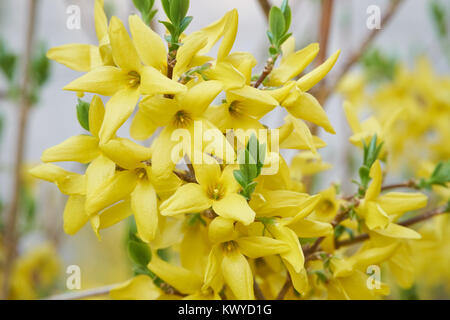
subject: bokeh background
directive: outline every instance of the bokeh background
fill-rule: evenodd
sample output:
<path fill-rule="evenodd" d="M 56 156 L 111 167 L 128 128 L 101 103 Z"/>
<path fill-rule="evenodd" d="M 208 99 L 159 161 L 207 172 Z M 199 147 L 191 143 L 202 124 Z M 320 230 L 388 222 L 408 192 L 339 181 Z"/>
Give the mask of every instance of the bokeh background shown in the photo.
<path fill-rule="evenodd" d="M 65 200 L 54 185 L 30 180 L 30 204 L 32 212 L 30 226 L 21 238 L 19 250 L 21 256 L 41 245 L 58 253 L 58 262 L 48 262 L 50 270 L 59 270 L 56 283 L 49 292 L 39 292 L 36 297 L 65 290 L 66 266 L 74 264 L 81 267 L 83 289 L 119 282 L 128 278 L 132 274 L 126 253 L 118 244 L 126 235 L 125 227 L 121 224 L 104 232 L 102 242 L 97 241 L 89 226 L 75 236 L 65 235 L 62 230 L 62 216 Z M 413 68 L 414 63 L 419 56 L 427 56 L 437 74 L 446 75 L 450 73 L 450 57 L 437 30 L 436 16 L 431 9 L 433 1 L 421 0 L 406 0 L 390 23 L 382 28 L 372 46 L 383 55 Z M 61 88 L 80 74 L 51 61 L 49 79 L 38 93 L 38 102 L 32 107 L 26 132 L 25 163 L 28 167 L 37 163 L 43 150 L 60 142 L 68 137 L 83 132 L 76 118 L 76 94 L 64 91 Z M 68 43 L 96 43 L 92 0 L 39 0 L 35 30 L 36 48 L 41 44 L 47 48 Z M 268 41 L 265 35 L 267 20 L 257 0 L 191 0 L 190 14 L 194 19 L 187 32 L 203 27 L 220 18 L 227 11 L 237 7 L 239 14 L 239 29 L 234 50 L 251 52 L 260 62 L 257 68 L 261 69 L 266 57 Z M 340 59 L 329 77 L 333 76 L 369 31 L 366 26 L 368 5 L 378 5 L 384 13 L 390 1 L 376 0 L 335 0 L 328 55 L 338 49 L 343 50 Z M 314 187 L 318 190 L 330 183 L 346 178 L 346 165 L 350 130 L 346 122 L 342 106 L 343 97 L 336 93 L 327 101 L 326 110 L 337 133 L 334 137 L 319 130 L 319 135 L 328 143 L 328 147 L 320 151 L 324 160 L 332 164 L 334 169 L 322 174 L 321 179 Z M 12 172 L 17 130 L 17 100 L 0 97 L 0 114 L 2 121 L 2 132 L 0 136 L 0 197 L 4 216 L 12 190 Z M 18 66 L 20 70 L 20 58 L 24 50 L 29 0 L 0 0 L 0 37 L 5 48 L 19 56 Z M 298 48 L 318 40 L 320 8 L 320 0 L 290 0 L 293 12 L 292 27 Z M 131 0 L 104 0 L 107 15 L 116 15 L 123 19 L 132 13 L 137 13 Z M 78 5 L 81 10 L 81 29 L 70 30 L 66 25 L 68 17 L 66 10 L 71 5 Z M 281 124 L 284 113 L 280 109 L 263 120 L 272 126 Z M 0 93 L 8 88 L 6 78 L 0 75 Z M 119 130 L 119 135 L 128 136 L 129 123 Z M 449 7 L 447 1 L 440 1 L 447 10 L 444 20 L 448 21 Z M 364 66 L 360 63 L 354 67 L 354 72 L 363 71 Z M 81 168 L 69 163 L 65 168 L 76 171 Z M 353 187 L 348 181 L 341 186 L 348 191 Z M 160 9 L 155 19 L 163 19 L 163 13 Z M 157 31 L 162 35 L 163 27 L 157 23 Z M 273 4 L 280 5 L 281 0 L 272 0 Z M 285 157 L 290 158 L 293 154 L 288 152 Z M 156 7 L 160 8 L 160 3 L 156 0 Z M 46 248 L 41 255 L 46 257 Z M 45 263 L 36 258 L 38 264 Z"/>

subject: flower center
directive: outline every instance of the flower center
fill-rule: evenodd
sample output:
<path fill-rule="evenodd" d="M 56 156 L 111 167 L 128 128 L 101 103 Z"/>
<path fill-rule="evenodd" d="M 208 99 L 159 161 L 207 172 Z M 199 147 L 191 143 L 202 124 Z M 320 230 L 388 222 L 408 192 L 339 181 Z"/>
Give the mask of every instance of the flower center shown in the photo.
<path fill-rule="evenodd" d="M 232 101 L 229 105 L 228 110 L 231 116 L 237 117 L 242 114 L 241 105 L 240 106 L 240 101 L 234 100 L 236 101 Z"/>
<path fill-rule="evenodd" d="M 217 200 L 218 200 L 222 199 L 225 193 L 225 188 L 220 184 L 215 184 L 217 185 L 213 185 L 208 188 L 208 192 L 207 192 L 210 199 Z"/>
<path fill-rule="evenodd" d="M 223 248 L 224 251 L 227 252 L 231 252 L 235 250 L 236 248 L 236 243 L 233 241 L 227 241 L 222 244 Z"/>
<path fill-rule="evenodd" d="M 129 78 L 128 83 L 130 87 L 134 88 L 140 85 L 141 78 L 139 73 L 135 71 L 130 71 L 128 74 Z"/>
<path fill-rule="evenodd" d="M 139 179 L 143 179 L 147 178 L 147 170 L 146 172 L 145 168 L 136 168 L 135 171 L 136 175 L 138 178 Z"/>
<path fill-rule="evenodd" d="M 188 126 L 192 123 L 192 118 L 190 114 L 184 110 L 180 110 L 174 115 L 173 124 L 178 128 L 184 128 Z"/>
<path fill-rule="evenodd" d="M 331 214 L 335 207 L 332 201 L 326 199 L 322 201 L 319 207 L 320 209 L 319 211 L 326 215 L 327 215 Z"/>

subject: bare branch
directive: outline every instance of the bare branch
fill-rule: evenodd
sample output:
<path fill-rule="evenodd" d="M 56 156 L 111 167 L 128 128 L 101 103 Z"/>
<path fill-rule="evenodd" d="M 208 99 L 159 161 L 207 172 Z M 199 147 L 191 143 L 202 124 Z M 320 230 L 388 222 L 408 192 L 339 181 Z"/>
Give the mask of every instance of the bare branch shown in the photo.
<path fill-rule="evenodd" d="M 1 295 L 5 300 L 9 297 L 10 283 L 13 263 L 16 253 L 18 237 L 16 233 L 17 218 L 19 209 L 20 192 L 22 185 L 22 167 L 26 141 L 26 132 L 28 119 L 28 115 L 31 104 L 29 97 L 29 93 L 31 53 L 33 52 L 33 44 L 38 0 L 30 0 L 27 19 L 28 25 L 26 32 L 24 56 L 24 71 L 21 89 L 21 95 L 18 108 L 19 112 L 19 120 L 17 128 L 18 130 L 16 138 L 16 151 L 14 161 L 14 174 L 12 190 L 12 195 L 7 218 L 5 230 L 5 253 L 6 259 L 4 267 L 3 285 Z"/>
<path fill-rule="evenodd" d="M 267 20 L 268 21 L 270 9 L 271 9 L 271 5 L 269 1 L 270 0 L 258 0 L 259 5 L 264 13 L 265 16 Z"/>

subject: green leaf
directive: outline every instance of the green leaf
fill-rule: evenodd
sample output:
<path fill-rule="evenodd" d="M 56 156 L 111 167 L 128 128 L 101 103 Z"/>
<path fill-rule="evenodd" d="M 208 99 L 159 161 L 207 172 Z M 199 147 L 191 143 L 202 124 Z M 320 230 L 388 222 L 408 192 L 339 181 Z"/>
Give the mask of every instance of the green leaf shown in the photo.
<path fill-rule="evenodd" d="M 243 176 L 242 172 L 238 170 L 234 170 L 233 173 L 234 177 L 239 184 L 244 188 L 245 188 L 248 182 L 247 182 L 245 177 Z"/>
<path fill-rule="evenodd" d="M 285 32 L 287 32 L 289 30 L 291 23 L 292 16 L 291 9 L 289 5 L 288 0 L 284 0 L 280 8 L 282 12 L 285 19 Z"/>
<path fill-rule="evenodd" d="M 141 241 L 131 240 L 128 243 L 128 253 L 131 259 L 136 265 L 146 267 L 149 262 L 150 262 L 151 258 L 151 252 L 147 244 Z"/>
<path fill-rule="evenodd" d="M 7 80 L 11 83 L 14 78 L 14 74 L 15 75 L 18 58 L 15 54 L 10 51 L 9 51 L 4 42 L 1 38 L 0 40 L 0 69 L 4 74 Z"/>
<path fill-rule="evenodd" d="M 171 0 L 170 3 L 170 19 L 175 26 L 180 27 L 181 23 L 183 19 L 186 15 L 189 8 L 189 0 Z"/>
<path fill-rule="evenodd" d="M 269 15 L 269 30 L 272 34 L 273 36 L 273 40 L 272 45 L 279 47 L 279 42 L 278 42 L 285 33 L 286 22 L 283 13 L 280 8 L 274 6 L 274 7 L 271 8 Z"/>
<path fill-rule="evenodd" d="M 447 36 L 448 30 L 445 8 L 441 2 L 435 0 L 430 2 L 430 12 L 433 19 L 434 24 L 439 36 L 439 37 L 444 38 Z"/>
<path fill-rule="evenodd" d="M 179 32 L 182 33 L 185 31 L 185 30 L 189 25 L 193 19 L 193 17 L 191 16 L 186 16 L 186 18 L 185 16 L 181 22 Z"/>
<path fill-rule="evenodd" d="M 50 76 L 50 63 L 46 55 L 47 49 L 45 45 L 41 43 L 37 52 L 33 58 L 32 63 L 32 67 L 31 74 L 33 81 L 34 85 L 38 88 L 42 87 L 46 83 Z"/>
<path fill-rule="evenodd" d="M 170 20 L 171 20 L 170 5 L 170 4 L 169 0 L 161 0 L 161 1 L 163 8 L 164 11 L 166 15 L 169 19 Z"/>
<path fill-rule="evenodd" d="M 78 99 L 78 103 L 76 107 L 77 111 L 77 117 L 81 127 L 88 131 L 89 131 L 89 114 L 90 104 L 80 99 Z"/>
<path fill-rule="evenodd" d="M 174 35 L 176 32 L 176 30 L 172 23 L 171 23 L 167 21 L 160 21 L 162 20 L 158 21 L 163 24 L 167 29 L 171 35 Z"/>

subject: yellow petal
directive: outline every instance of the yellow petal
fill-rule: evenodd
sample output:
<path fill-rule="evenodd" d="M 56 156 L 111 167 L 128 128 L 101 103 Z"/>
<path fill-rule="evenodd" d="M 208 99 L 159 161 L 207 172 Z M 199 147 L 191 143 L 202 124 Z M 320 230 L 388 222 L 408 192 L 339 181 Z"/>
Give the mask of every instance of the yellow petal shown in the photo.
<path fill-rule="evenodd" d="M 137 72 L 140 70 L 141 66 L 140 60 L 136 50 L 130 37 L 122 22 L 117 17 L 113 16 L 111 19 L 109 29 L 109 36 L 111 44 L 112 49 L 112 53 L 114 60 L 115 64 L 127 73 L 133 71 Z"/>
<path fill-rule="evenodd" d="M 243 196 L 236 194 L 228 194 L 222 199 L 218 201 L 213 201 L 213 208 L 216 213 L 222 217 L 232 219 L 240 222 L 247 225 L 253 222 L 255 217 L 255 212 L 251 209 L 246 200 Z"/>
<path fill-rule="evenodd" d="M 393 243 L 387 246 L 367 249 L 359 252 L 350 258 L 355 267 L 364 270 L 371 265 L 378 265 L 383 262 L 389 259 L 396 251 L 399 247 L 399 243 Z"/>
<path fill-rule="evenodd" d="M 52 48 L 47 52 L 47 58 L 48 58 L 66 66 L 71 69 L 77 71 L 83 72 L 87 72 L 93 69 L 102 65 L 102 60 L 100 55 L 99 48 L 95 46 L 86 44 L 68 44 Z"/>
<path fill-rule="evenodd" d="M 202 82 L 189 89 L 186 93 L 180 97 L 179 103 L 184 106 L 186 110 L 188 110 L 197 116 L 201 116 L 222 90 L 222 84 L 218 81 L 213 80 L 209 81 Z"/>
<path fill-rule="evenodd" d="M 196 179 L 200 185 L 206 189 L 206 190 L 210 187 L 215 187 L 215 184 L 217 184 L 221 176 L 221 170 L 219 165 L 216 160 L 210 157 L 210 161 L 214 161 L 210 164 L 193 164 Z"/>
<path fill-rule="evenodd" d="M 370 170 L 370 176 L 372 179 L 372 181 L 366 193 L 365 198 L 367 201 L 374 200 L 377 198 L 381 191 L 382 179 L 382 171 L 381 167 L 380 162 L 381 161 L 377 160 L 376 161 L 372 166 Z"/>
<path fill-rule="evenodd" d="M 344 109 L 347 120 L 351 129 L 352 129 L 353 133 L 358 133 L 362 131 L 358 117 L 356 110 L 356 109 L 349 101 L 345 101 L 344 104 Z"/>
<path fill-rule="evenodd" d="M 101 143 L 107 143 L 111 138 L 113 138 L 117 130 L 130 116 L 133 112 L 136 105 L 139 99 L 140 95 L 138 90 L 134 88 L 126 88 L 119 91 L 111 97 L 111 99 L 106 103 L 106 107 L 104 120 L 99 134 Z"/>
<path fill-rule="evenodd" d="M 165 71 L 167 64 L 167 51 L 164 43 L 160 36 L 149 27 L 136 15 L 129 16 L 129 24 L 134 44 L 141 59 L 146 65 L 151 66 L 162 72 Z"/>
<path fill-rule="evenodd" d="M 242 87 L 245 84 L 249 85 L 251 81 L 252 69 L 257 65 L 257 61 L 253 55 L 247 52 L 233 52 L 226 57 L 223 61 L 225 63 L 229 63 L 241 73 L 245 76 L 246 82 L 238 87 Z M 221 62 L 217 64 L 222 64 Z"/>
<path fill-rule="evenodd" d="M 101 185 L 106 181 L 113 177 L 115 173 L 116 164 L 108 158 L 103 155 L 101 155 L 94 160 L 94 161 L 90 163 L 86 170 L 86 186 L 87 198 Z"/>
<path fill-rule="evenodd" d="M 277 86 L 282 85 L 288 81 L 292 79 L 301 73 L 314 59 L 317 55 L 319 51 L 319 43 L 313 43 L 302 49 L 296 52 L 283 57 L 281 61 L 280 66 L 272 71 L 270 75 L 270 86 Z"/>
<path fill-rule="evenodd" d="M 43 153 L 41 159 L 44 162 L 70 161 L 74 161 L 82 163 L 86 163 L 90 162 L 94 159 L 99 155 L 98 143 L 98 139 L 92 136 L 84 135 L 77 135 L 79 136 L 74 136 L 57 145 L 47 149 Z"/>
<path fill-rule="evenodd" d="M 224 281 L 221 268 L 223 256 L 221 246 L 221 244 L 213 246 L 209 254 L 204 276 L 204 284 L 202 289 L 210 287 L 214 289 L 218 293 L 222 288 Z"/>
<path fill-rule="evenodd" d="M 221 243 L 229 241 L 236 239 L 237 233 L 235 229 L 234 222 L 232 219 L 229 219 L 218 216 L 212 220 L 208 228 L 208 236 L 212 243 Z"/>
<path fill-rule="evenodd" d="M 103 8 L 104 6 L 103 0 L 95 0 L 94 8 L 94 12 L 95 26 L 97 37 L 99 41 L 108 36 L 108 24 L 106 15 Z"/>
<path fill-rule="evenodd" d="M 220 46 L 218 52 L 217 58 L 219 61 L 223 59 L 228 55 L 232 48 L 236 37 L 238 25 L 238 12 L 235 8 L 226 14 L 226 21 L 224 27 L 224 37 Z"/>
<path fill-rule="evenodd" d="M 192 226 L 188 225 L 185 229 L 184 236 L 182 241 L 180 244 L 180 260 L 183 267 L 188 269 L 192 271 L 201 276 L 204 276 L 205 267 L 207 263 L 207 257 L 210 251 L 211 247 L 208 240 L 207 232 L 207 228 L 199 222 Z"/>
<path fill-rule="evenodd" d="M 333 234 L 333 228 L 331 224 L 313 220 L 307 219 L 303 219 L 289 225 L 289 228 L 293 230 L 299 237 L 306 238 L 312 238 L 317 237 L 328 236 Z"/>
<path fill-rule="evenodd" d="M 41 164 L 31 169 L 29 172 L 33 177 L 44 180 L 50 182 L 55 183 L 63 194 L 70 195 L 86 195 L 86 181 L 85 176 L 67 171 L 55 165 L 51 164 Z"/>
<path fill-rule="evenodd" d="M 238 250 L 232 250 L 225 253 L 223 257 L 222 266 L 222 271 L 225 281 L 228 286 L 232 291 L 235 297 L 240 300 L 254 300 L 253 281 L 253 275 L 247 260 Z"/>
<path fill-rule="evenodd" d="M 297 273 L 289 262 L 285 262 L 286 267 L 289 273 L 293 286 L 298 293 L 303 294 L 307 293 L 308 285 L 308 277 L 305 268 L 301 268 Z"/>
<path fill-rule="evenodd" d="M 145 140 L 149 138 L 156 131 L 157 127 L 153 122 L 153 117 L 147 112 L 143 108 L 139 108 L 132 120 L 130 128 L 130 134 L 133 139 L 138 140 Z"/>
<path fill-rule="evenodd" d="M 340 54 L 340 50 L 339 50 L 330 57 L 322 64 L 316 68 L 312 71 L 302 77 L 297 81 L 297 85 L 299 89 L 303 91 L 307 91 L 311 89 L 315 85 L 323 79 L 333 67 L 337 60 Z"/>
<path fill-rule="evenodd" d="M 285 242 L 290 246 L 290 250 L 286 252 L 281 254 L 281 257 L 291 264 L 294 270 L 298 273 L 304 266 L 304 256 L 297 235 L 290 228 L 278 225 L 268 225 L 267 227 L 270 233 L 277 239 Z"/>
<path fill-rule="evenodd" d="M 128 197 L 134 189 L 136 185 L 136 176 L 134 172 L 126 171 L 122 171 L 117 173 L 110 179 L 105 181 L 93 192 L 89 196 L 86 202 L 86 212 L 90 215 L 98 212 L 106 208 L 115 203 Z"/>
<path fill-rule="evenodd" d="M 162 293 L 161 289 L 160 289 L 155 285 L 150 277 L 146 275 L 139 275 L 111 289 L 110 294 L 111 298 L 117 300 L 156 300 Z"/>
<path fill-rule="evenodd" d="M 89 113 L 89 130 L 93 136 L 98 138 L 99 136 L 99 132 L 103 122 L 105 111 L 105 109 L 102 101 L 99 96 L 95 95 L 92 99 L 90 104 Z"/>
<path fill-rule="evenodd" d="M 211 207 L 211 200 L 206 196 L 204 191 L 200 185 L 192 183 L 188 183 L 188 184 L 181 186 L 170 198 L 163 202 L 160 206 L 161 215 L 166 216 L 172 216 L 181 214 L 186 213 L 195 213 L 200 212 L 207 209 Z"/>
<path fill-rule="evenodd" d="M 122 168 L 129 169 L 134 169 L 138 167 L 142 167 L 142 161 L 150 160 L 151 156 L 151 149 L 138 144 L 128 139 L 124 138 L 116 138 L 109 141 L 108 143 L 101 145 L 101 149 L 104 154 Z"/>
<path fill-rule="evenodd" d="M 180 292 L 186 294 L 191 294 L 199 290 L 202 285 L 202 281 L 199 276 L 192 272 L 187 269 L 167 263 L 158 257 L 157 254 L 153 254 L 150 262 L 147 267 L 160 278 L 167 283 L 176 289 Z"/>
<path fill-rule="evenodd" d="M 336 134 L 330 122 L 326 113 L 320 104 L 315 97 L 308 93 L 304 92 L 298 92 L 298 91 L 290 95 L 294 98 L 288 98 L 283 104 L 289 112 L 297 118 L 300 118 L 306 120 L 324 128 L 329 133 Z"/>
<path fill-rule="evenodd" d="M 390 222 L 389 216 L 384 211 L 379 205 L 373 202 L 369 202 L 367 205 L 367 212 L 365 215 L 365 223 L 370 230 L 372 230 L 376 228 L 386 228 Z"/>
<path fill-rule="evenodd" d="M 375 232 L 381 235 L 392 238 L 411 239 L 419 239 L 423 237 L 419 234 L 419 233 L 414 230 L 397 224 L 391 223 L 384 229 L 374 229 Z"/>
<path fill-rule="evenodd" d="M 83 92 L 89 92 L 107 96 L 111 96 L 128 85 L 129 76 L 116 67 L 108 66 L 103 66 L 94 69 L 82 76 L 76 79 L 64 87 L 64 90 Z"/>
<path fill-rule="evenodd" d="M 242 237 L 236 240 L 239 246 L 240 251 L 245 255 L 250 258 L 256 259 L 262 257 L 271 255 L 275 255 L 286 252 L 290 250 L 290 246 L 285 242 L 267 237 L 259 236 L 250 236 L 248 237 Z"/>
<path fill-rule="evenodd" d="M 146 66 L 141 69 L 141 76 L 140 89 L 142 93 L 147 95 L 162 94 L 177 94 L 182 93 L 186 91 L 186 87 L 176 81 L 170 79 L 164 75 L 160 71 L 150 66 Z"/>
<path fill-rule="evenodd" d="M 198 53 L 207 43 L 207 39 L 204 35 L 198 34 L 192 34 L 185 39 L 183 45 L 178 49 L 176 57 L 177 62 L 175 66 L 173 71 L 173 75 L 172 79 L 178 80 L 181 75 L 188 70 L 192 60 Z"/>
<path fill-rule="evenodd" d="M 227 62 L 218 62 L 218 63 L 204 72 L 205 76 L 212 80 L 216 80 L 220 81 L 223 85 L 225 90 L 240 88 L 244 86 L 247 82 L 245 76 L 235 67 L 231 64 Z"/>
<path fill-rule="evenodd" d="M 139 237 L 145 242 L 148 242 L 154 239 L 158 225 L 157 199 L 155 190 L 151 183 L 147 180 L 141 179 L 137 184 L 135 189 L 131 195 L 131 203 L 135 218 Z"/>
<path fill-rule="evenodd" d="M 110 227 L 125 219 L 134 213 L 131 208 L 130 200 L 125 200 L 114 205 L 108 208 L 102 212 L 99 216 L 100 221 L 99 222 L 99 229 L 105 229 Z"/>
<path fill-rule="evenodd" d="M 65 232 L 70 235 L 73 235 L 79 231 L 86 223 L 89 219 L 89 216 L 85 213 L 84 209 L 85 201 L 85 196 L 73 195 L 68 198 L 64 211 L 63 216 L 63 227 Z"/>
<path fill-rule="evenodd" d="M 400 215 L 406 212 L 412 211 L 423 208 L 427 205 L 427 195 L 420 193 L 407 193 L 395 192 L 391 192 L 378 197 L 377 202 L 388 214 Z"/>

